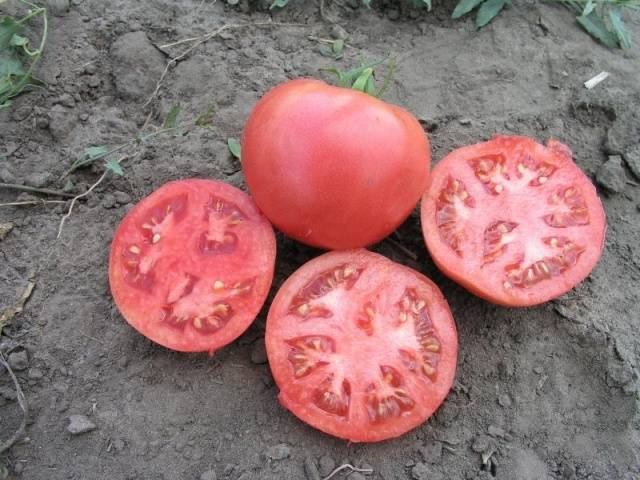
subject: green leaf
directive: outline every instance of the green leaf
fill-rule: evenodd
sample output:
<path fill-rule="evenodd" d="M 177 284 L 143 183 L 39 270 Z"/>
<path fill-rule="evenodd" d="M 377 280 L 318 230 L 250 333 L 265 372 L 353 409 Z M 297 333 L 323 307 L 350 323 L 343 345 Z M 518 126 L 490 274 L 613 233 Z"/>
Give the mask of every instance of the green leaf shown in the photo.
<path fill-rule="evenodd" d="M 215 109 L 214 105 L 210 105 L 205 112 L 199 114 L 194 123 L 197 127 L 208 128 L 213 124 L 213 116 Z"/>
<path fill-rule="evenodd" d="M 65 192 L 69 193 L 69 192 L 73 191 L 74 187 L 74 185 L 72 181 L 71 180 L 67 180 L 62 190 Z"/>
<path fill-rule="evenodd" d="M 615 34 L 608 29 L 602 18 L 597 15 L 595 10 L 586 16 L 583 15 L 576 17 L 578 22 L 590 35 L 598 40 L 608 47 L 611 48 L 616 48 L 618 45 L 618 40 Z"/>
<path fill-rule="evenodd" d="M 432 7 L 432 0 L 422 0 L 422 4 L 424 4 L 427 8 L 428 11 L 431 11 Z"/>
<path fill-rule="evenodd" d="M 17 59 L 11 56 L 0 54 L 0 78 L 4 77 L 17 76 L 23 77 L 26 73 L 21 62 Z"/>
<path fill-rule="evenodd" d="M 106 169 L 111 171 L 115 174 L 119 176 L 123 176 L 124 172 L 120 164 L 114 159 L 110 159 L 105 162 L 105 167 Z"/>
<path fill-rule="evenodd" d="M 94 159 L 98 157 L 107 153 L 109 148 L 105 145 L 99 146 L 92 146 L 85 149 L 83 156 L 85 160 L 89 160 Z"/>
<path fill-rule="evenodd" d="M 620 45 L 623 49 L 629 49 L 631 46 L 631 40 L 629 32 L 627 30 L 621 17 L 621 12 L 619 7 L 617 8 L 613 8 L 609 10 L 609 16 L 613 30 L 617 38 Z"/>
<path fill-rule="evenodd" d="M 17 34 L 14 34 L 11 39 L 10 41 L 10 45 L 13 46 L 19 47 L 23 47 L 27 45 L 29 41 L 26 37 L 21 36 Z"/>
<path fill-rule="evenodd" d="M 11 45 L 11 40 L 14 35 L 21 33 L 23 29 L 23 25 L 17 22 L 11 17 L 5 15 L 0 22 L 0 51 L 4 50 Z"/>
<path fill-rule="evenodd" d="M 367 93 L 367 86 L 373 74 L 373 68 L 366 68 L 357 78 L 351 87 L 355 90 L 358 90 L 362 92 Z"/>
<path fill-rule="evenodd" d="M 270 9 L 278 8 L 282 8 L 286 6 L 288 4 L 289 0 L 274 0 L 270 7 Z"/>
<path fill-rule="evenodd" d="M 180 104 L 177 104 L 172 107 L 167 116 L 163 124 L 163 128 L 175 128 L 177 123 L 177 118 L 181 110 Z"/>
<path fill-rule="evenodd" d="M 336 56 L 341 55 L 342 55 L 344 48 L 344 40 L 342 39 L 336 39 L 332 44 L 332 51 Z"/>
<path fill-rule="evenodd" d="M 582 13 L 583 16 L 589 15 L 594 9 L 595 8 L 595 4 L 594 0 L 587 0 L 589 1 L 585 4 L 584 9 Z"/>
<path fill-rule="evenodd" d="M 470 12 L 480 4 L 484 0 L 460 0 L 460 1 L 455 8 L 452 14 L 452 18 L 455 19 L 459 18 L 464 15 Z"/>
<path fill-rule="evenodd" d="M 238 159 L 241 159 L 241 145 L 237 139 L 233 138 L 228 138 L 227 142 L 228 146 L 228 148 L 231 154 Z"/>
<path fill-rule="evenodd" d="M 371 0 L 363 0 L 363 5 L 367 8 L 371 8 Z"/>
<path fill-rule="evenodd" d="M 476 27 L 481 28 L 488 24 L 501 10 L 507 2 L 507 0 L 486 0 L 480 7 L 477 14 L 476 21 Z"/>

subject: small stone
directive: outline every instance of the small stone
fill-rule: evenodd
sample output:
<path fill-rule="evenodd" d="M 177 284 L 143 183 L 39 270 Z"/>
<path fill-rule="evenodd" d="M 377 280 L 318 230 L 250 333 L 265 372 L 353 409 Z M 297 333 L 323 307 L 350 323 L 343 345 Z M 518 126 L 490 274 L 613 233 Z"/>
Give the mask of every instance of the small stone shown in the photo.
<path fill-rule="evenodd" d="M 398 20 L 400 16 L 400 12 L 398 10 L 394 9 L 391 9 L 387 11 L 387 16 L 390 20 L 395 21 L 393 20 Z"/>
<path fill-rule="evenodd" d="M 108 193 L 104 195 L 104 196 L 101 203 L 102 203 L 103 208 L 108 209 L 114 208 L 116 205 L 116 200 L 114 196 L 114 195 Z"/>
<path fill-rule="evenodd" d="M 16 371 L 20 371 L 25 370 L 28 366 L 29 361 L 27 351 L 25 350 L 21 350 L 16 352 L 12 352 L 8 357 L 8 363 L 11 368 Z"/>
<path fill-rule="evenodd" d="M 73 435 L 77 435 L 89 432 L 97 428 L 95 424 L 89 420 L 88 416 L 82 415 L 71 415 L 69 418 L 69 424 L 66 429 Z"/>
<path fill-rule="evenodd" d="M 45 117 L 38 117 L 36 120 L 36 124 L 37 128 L 45 130 L 44 129 L 50 128 L 49 127 L 49 119 Z"/>
<path fill-rule="evenodd" d="M 200 480 L 217 480 L 217 477 L 215 471 L 212 469 L 206 471 L 200 475 Z"/>
<path fill-rule="evenodd" d="M 319 458 L 318 465 L 320 474 L 324 477 L 328 476 L 336 467 L 336 463 L 330 456 L 324 455 Z"/>
<path fill-rule="evenodd" d="M 639 144 L 627 150 L 624 154 L 624 160 L 634 176 L 640 180 L 640 144 Z"/>
<path fill-rule="evenodd" d="M 71 108 L 75 107 L 75 100 L 71 94 L 67 93 L 65 93 L 52 102 L 55 104 L 60 104 L 67 107 Z"/>
<path fill-rule="evenodd" d="M 118 452 L 122 452 L 124 450 L 125 446 L 126 445 L 124 440 L 120 439 L 117 439 L 113 441 L 113 445 L 114 449 Z"/>
<path fill-rule="evenodd" d="M 600 166 L 597 172 L 596 177 L 597 183 L 611 193 L 618 193 L 623 191 L 626 185 L 626 177 L 622 163 L 622 157 L 619 155 L 611 155 L 607 161 Z"/>
<path fill-rule="evenodd" d="M 499 362 L 498 367 L 498 373 L 501 378 L 505 379 L 514 375 L 515 371 L 515 365 L 512 359 L 506 358 Z"/>
<path fill-rule="evenodd" d="M 603 147 L 604 152 L 609 155 L 619 155 L 623 153 L 622 142 L 620 138 L 618 131 L 620 127 L 614 123 L 614 125 L 607 130 L 607 132 Z"/>
<path fill-rule="evenodd" d="M 509 395 L 507 394 L 501 394 L 498 398 L 498 402 L 502 407 L 507 408 L 511 406 L 512 405 L 512 401 Z"/>
<path fill-rule="evenodd" d="M 27 175 L 25 179 L 25 184 L 37 188 L 43 188 L 48 184 L 51 177 L 50 173 L 32 173 Z"/>
<path fill-rule="evenodd" d="M 14 228 L 14 224 L 10 223 L 0 223 L 0 241 L 4 240 L 6 237 L 12 230 Z"/>
<path fill-rule="evenodd" d="M 93 75 L 88 78 L 87 83 L 91 88 L 96 88 L 100 86 L 101 82 L 101 81 L 100 77 L 96 75 Z"/>
<path fill-rule="evenodd" d="M 472 121 L 471 119 L 467 118 L 462 118 L 457 121 L 462 125 L 471 125 Z"/>
<path fill-rule="evenodd" d="M 80 121 L 85 122 L 89 119 L 89 115 L 87 113 L 83 113 L 79 115 L 79 117 Z"/>
<path fill-rule="evenodd" d="M 488 432 L 490 436 L 502 438 L 504 438 L 506 433 L 503 429 L 495 425 L 490 425 L 488 428 Z"/>
<path fill-rule="evenodd" d="M 36 368 L 30 368 L 27 374 L 29 379 L 36 380 L 42 379 L 44 375 L 42 371 L 40 369 Z"/>
<path fill-rule="evenodd" d="M 534 373 L 539 374 L 543 373 L 544 371 L 543 367 L 539 366 L 535 366 L 533 369 Z"/>
<path fill-rule="evenodd" d="M 47 0 L 47 4 L 50 10 L 54 15 L 59 16 L 63 16 L 69 11 L 70 5 L 70 0 Z"/>
<path fill-rule="evenodd" d="M 321 480 L 321 477 L 318 468 L 314 459 L 310 457 L 306 457 L 304 461 L 304 469 L 307 479 L 308 480 Z"/>
<path fill-rule="evenodd" d="M 439 476 L 437 471 L 431 470 L 427 464 L 423 463 L 418 463 L 412 468 L 411 473 L 413 480 L 437 480 L 443 477 Z"/>
<path fill-rule="evenodd" d="M 473 443 L 471 447 L 473 451 L 477 453 L 481 453 L 487 450 L 489 446 L 490 440 L 488 436 L 484 435 L 479 435 L 475 437 L 475 438 Z"/>
<path fill-rule="evenodd" d="M 84 73 L 90 75 L 92 75 L 96 73 L 97 71 L 97 67 L 96 63 L 92 63 L 94 62 L 90 63 L 84 67 Z"/>
<path fill-rule="evenodd" d="M 259 338 L 253 345 L 250 357 L 251 362 L 255 364 L 265 364 L 267 361 L 267 357 L 264 340 Z"/>
<path fill-rule="evenodd" d="M 269 460 L 273 460 L 277 461 L 286 459 L 290 456 L 291 450 L 287 444 L 283 443 L 271 447 L 266 450 L 265 455 Z"/>
<path fill-rule="evenodd" d="M 347 31 L 341 26 L 336 24 L 331 28 L 331 32 L 330 33 L 332 38 L 337 39 L 345 40 L 347 39 L 349 35 Z"/>
<path fill-rule="evenodd" d="M 441 460 L 442 452 L 442 443 L 437 441 L 433 441 L 427 443 L 419 449 L 420 453 L 422 457 L 425 462 L 434 464 L 439 462 Z"/>

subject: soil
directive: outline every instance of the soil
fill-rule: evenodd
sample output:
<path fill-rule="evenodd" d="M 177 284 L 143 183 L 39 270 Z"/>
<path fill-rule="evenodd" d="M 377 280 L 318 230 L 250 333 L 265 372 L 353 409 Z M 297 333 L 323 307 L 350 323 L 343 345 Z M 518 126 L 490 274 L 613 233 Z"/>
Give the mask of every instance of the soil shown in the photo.
<path fill-rule="evenodd" d="M 13 224 L 0 241 L 0 312 L 16 304 L 31 279 L 36 286 L 24 309 L 4 330 L 0 350 L 10 358 L 30 406 L 26 436 L 4 455 L 11 479 L 319 479 L 343 463 L 373 469 L 373 475 L 345 470 L 333 478 L 416 479 L 640 479 L 638 377 L 640 342 L 640 180 L 617 158 L 603 170 L 601 194 L 609 221 L 604 256 L 589 278 L 567 295 L 536 308 L 508 309 L 482 301 L 443 277 L 428 256 L 421 237 L 417 210 L 397 232 L 395 242 L 383 241 L 373 249 L 426 274 L 442 288 L 459 327 L 460 349 L 457 380 L 446 402 L 426 424 L 396 440 L 373 444 L 348 444 L 308 427 L 282 408 L 263 352 L 265 309 L 243 337 L 213 356 L 179 354 L 150 343 L 126 324 L 111 301 L 107 279 L 107 258 L 113 230 L 131 205 L 170 179 L 192 177 L 220 178 L 245 189 L 239 163 L 228 154 L 226 137 L 238 137 L 251 107 L 267 89 L 286 79 L 319 74 L 320 66 L 356 67 L 358 60 L 394 55 L 399 66 L 386 98 L 414 112 L 430 135 L 435 162 L 456 147 L 488 138 L 493 132 L 526 134 L 544 142 L 551 135 L 570 145 L 580 166 L 595 180 L 610 154 L 633 157 L 640 142 L 640 28 L 637 14 L 626 22 L 637 41 L 631 51 L 607 50 L 578 28 L 569 9 L 550 4 L 517 1 L 481 32 L 475 30 L 472 19 L 450 20 L 454 1 L 436 2 L 432 13 L 389 2 L 376 2 L 370 11 L 355 1 L 326 1 L 326 20 L 321 19 L 317 2 L 293 1 L 282 11 L 270 11 L 263 5 L 205 0 L 74 0 L 51 17 L 49 42 L 37 74 L 48 86 L 17 98 L 11 108 L 0 111 L 0 181 L 60 189 L 63 171 L 90 145 L 116 145 L 135 136 L 143 124 L 160 125 L 174 103 L 182 103 L 184 120 L 215 106 L 212 129 L 196 129 L 186 136 L 164 136 L 135 148 L 138 155 L 123 163 L 124 177 L 109 175 L 85 200 L 78 203 L 57 241 L 57 229 L 69 203 L 0 208 L 0 222 Z M 225 23 L 259 22 L 271 19 L 301 25 L 231 29 L 199 46 L 169 71 L 155 100 L 145 106 L 169 57 L 158 46 L 214 30 Z M 271 296 L 290 273 L 318 252 L 279 235 L 277 272 Z M 18 427 L 21 415 L 9 375 L 0 368 L 0 436 L 4 441 Z M 326 58 L 313 37 L 345 36 L 347 46 L 343 60 Z M 72 173 L 73 193 L 80 193 L 99 178 L 102 166 Z M 32 199 L 33 195 L 0 188 L 0 203 Z M 584 89 L 583 82 L 604 70 L 611 76 L 592 90 Z M 176 56 L 184 46 L 163 49 Z"/>

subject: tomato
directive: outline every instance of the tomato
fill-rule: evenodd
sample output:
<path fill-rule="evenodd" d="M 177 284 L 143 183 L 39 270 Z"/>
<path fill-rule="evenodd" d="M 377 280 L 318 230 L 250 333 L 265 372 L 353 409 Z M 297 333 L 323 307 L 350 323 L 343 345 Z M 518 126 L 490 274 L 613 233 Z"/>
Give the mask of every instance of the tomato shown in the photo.
<path fill-rule="evenodd" d="M 407 111 L 356 90 L 335 87 L 313 79 L 298 79 L 281 84 L 270 91 L 258 102 L 245 125 L 242 141 L 242 167 L 250 191 L 260 209 L 280 231 L 306 244 L 329 249 L 346 249 L 366 246 L 384 238 L 402 223 L 416 205 L 425 189 L 430 165 L 429 142 L 418 121 Z"/>
<path fill-rule="evenodd" d="M 218 181 L 195 179 L 168 182 L 137 204 L 125 217 L 118 228 L 112 243 L 109 266 L 109 280 L 115 303 L 128 323 L 148 338 L 166 347 L 181 351 L 214 351 L 238 337 L 253 321 L 264 303 L 272 281 L 275 261 L 275 237 L 271 226 L 246 194 L 232 186 Z"/>
<path fill-rule="evenodd" d="M 268 315 L 265 338 L 270 367 L 280 391 L 280 403 L 305 422 L 329 434 L 356 442 L 371 442 L 396 437 L 423 423 L 441 404 L 452 386 L 457 362 L 457 332 L 448 305 L 436 285 L 419 273 L 377 254 L 362 249 L 329 252 L 308 262 L 287 279 L 275 297 Z"/>
<path fill-rule="evenodd" d="M 490 141 L 457 149 L 440 162 L 434 169 L 422 201 L 421 213 L 423 233 L 432 258 L 444 273 L 474 293 L 494 303 L 510 306 L 526 306 L 545 302 L 568 291 L 589 275 L 602 253 L 606 227 L 604 211 L 593 184 L 572 160 L 571 151 L 557 140 L 550 139 L 545 147 L 526 137 L 510 136 L 496 136 Z"/>

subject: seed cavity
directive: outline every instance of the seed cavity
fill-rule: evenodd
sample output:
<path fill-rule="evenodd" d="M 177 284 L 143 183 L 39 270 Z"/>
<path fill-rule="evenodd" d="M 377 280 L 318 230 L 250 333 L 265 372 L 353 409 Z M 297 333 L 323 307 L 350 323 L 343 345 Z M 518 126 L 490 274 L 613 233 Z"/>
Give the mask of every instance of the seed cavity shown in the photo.
<path fill-rule="evenodd" d="M 475 201 L 469 194 L 463 182 L 448 176 L 444 187 L 441 191 L 436 201 L 435 220 L 441 240 L 457 253 L 458 256 L 464 256 L 461 247 L 464 227 L 461 223 L 460 215 L 462 211 L 471 208 L 475 208 Z"/>
<path fill-rule="evenodd" d="M 569 186 L 567 187 L 561 187 L 555 190 L 548 198 L 548 204 L 555 206 L 554 210 L 550 213 L 543 216 L 543 220 L 551 227 L 560 228 L 583 225 L 588 225 L 590 222 L 590 217 L 587 205 L 581 192 L 576 186 Z"/>

